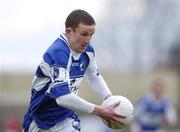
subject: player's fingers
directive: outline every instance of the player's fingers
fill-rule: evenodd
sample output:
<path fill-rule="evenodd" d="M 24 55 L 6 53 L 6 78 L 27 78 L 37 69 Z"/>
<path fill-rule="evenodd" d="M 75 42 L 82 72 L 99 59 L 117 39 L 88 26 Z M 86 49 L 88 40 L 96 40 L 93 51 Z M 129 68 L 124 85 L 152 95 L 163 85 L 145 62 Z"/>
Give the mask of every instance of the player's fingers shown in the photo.
<path fill-rule="evenodd" d="M 109 126 L 111 129 L 111 121 L 107 121 L 108 128 Z"/>
<path fill-rule="evenodd" d="M 114 108 L 120 105 L 120 101 L 117 101 L 119 102 L 115 102 L 113 105 L 113 109 Z"/>
<path fill-rule="evenodd" d="M 119 120 L 111 120 L 111 123 L 115 126 L 116 126 L 117 128 L 118 124 L 123 125 L 125 124 Z"/>
<path fill-rule="evenodd" d="M 125 119 L 127 117 L 125 116 L 124 116 L 118 113 L 114 113 L 114 118 L 120 118 Z"/>
<path fill-rule="evenodd" d="M 117 117 L 113 117 L 113 121 L 118 122 L 123 125 L 123 123 L 121 121 L 122 118 Z"/>
<path fill-rule="evenodd" d="M 121 126 L 126 125 L 120 121 L 118 122 L 114 123 L 118 125 L 116 126 L 120 126 L 117 124 L 123 125 Z"/>

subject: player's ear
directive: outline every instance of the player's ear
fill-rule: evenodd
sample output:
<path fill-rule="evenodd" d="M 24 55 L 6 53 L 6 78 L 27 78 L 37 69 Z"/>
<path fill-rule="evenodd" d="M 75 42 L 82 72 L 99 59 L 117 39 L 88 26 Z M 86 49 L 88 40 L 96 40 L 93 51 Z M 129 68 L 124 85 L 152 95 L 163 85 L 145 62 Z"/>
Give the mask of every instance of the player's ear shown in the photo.
<path fill-rule="evenodd" d="M 66 28 L 65 30 L 66 34 L 70 34 L 72 31 L 72 29 L 70 28 Z"/>

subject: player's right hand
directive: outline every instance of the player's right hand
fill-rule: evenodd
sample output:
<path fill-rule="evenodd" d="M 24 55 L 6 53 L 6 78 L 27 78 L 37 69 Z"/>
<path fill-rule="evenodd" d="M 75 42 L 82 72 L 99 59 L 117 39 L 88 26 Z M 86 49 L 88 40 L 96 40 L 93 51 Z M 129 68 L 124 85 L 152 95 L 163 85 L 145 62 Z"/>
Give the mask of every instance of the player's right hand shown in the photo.
<path fill-rule="evenodd" d="M 122 124 L 121 119 L 127 118 L 126 117 L 121 115 L 116 112 L 115 113 L 115 109 L 120 103 L 121 102 L 116 102 L 106 107 L 99 106 L 97 105 L 94 110 L 93 114 L 94 114 L 100 117 L 105 120 L 109 123 L 111 123 L 115 124 L 119 123 L 123 125 L 123 122 Z"/>

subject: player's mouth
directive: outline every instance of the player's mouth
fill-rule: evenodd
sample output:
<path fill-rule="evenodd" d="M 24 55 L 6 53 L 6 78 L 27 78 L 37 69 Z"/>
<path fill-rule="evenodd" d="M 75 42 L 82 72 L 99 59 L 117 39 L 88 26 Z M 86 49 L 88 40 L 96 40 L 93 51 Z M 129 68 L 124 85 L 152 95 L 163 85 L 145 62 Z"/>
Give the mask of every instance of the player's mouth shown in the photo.
<path fill-rule="evenodd" d="M 84 44 L 80 46 L 81 50 L 85 50 L 86 49 L 88 44 Z"/>

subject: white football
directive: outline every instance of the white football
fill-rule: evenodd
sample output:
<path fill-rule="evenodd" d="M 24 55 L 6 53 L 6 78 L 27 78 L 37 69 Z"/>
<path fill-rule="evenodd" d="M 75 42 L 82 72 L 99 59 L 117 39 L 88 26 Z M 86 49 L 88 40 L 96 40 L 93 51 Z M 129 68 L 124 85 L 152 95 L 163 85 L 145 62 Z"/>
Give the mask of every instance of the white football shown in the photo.
<path fill-rule="evenodd" d="M 104 107 L 108 106 L 116 102 L 120 101 L 120 103 L 115 109 L 115 111 L 123 116 L 127 116 L 126 117 L 125 119 L 121 119 L 121 122 L 125 124 L 124 125 L 117 123 L 119 124 L 114 124 L 110 123 L 112 124 L 107 123 L 104 119 L 103 121 L 105 125 L 106 124 L 109 127 L 113 129 L 121 129 L 126 127 L 130 124 L 133 119 L 133 113 L 134 109 L 132 103 L 131 104 L 130 100 L 123 96 L 115 95 L 117 96 L 112 96 L 108 98 L 105 100 L 104 101 L 102 104 L 103 108 Z"/>

